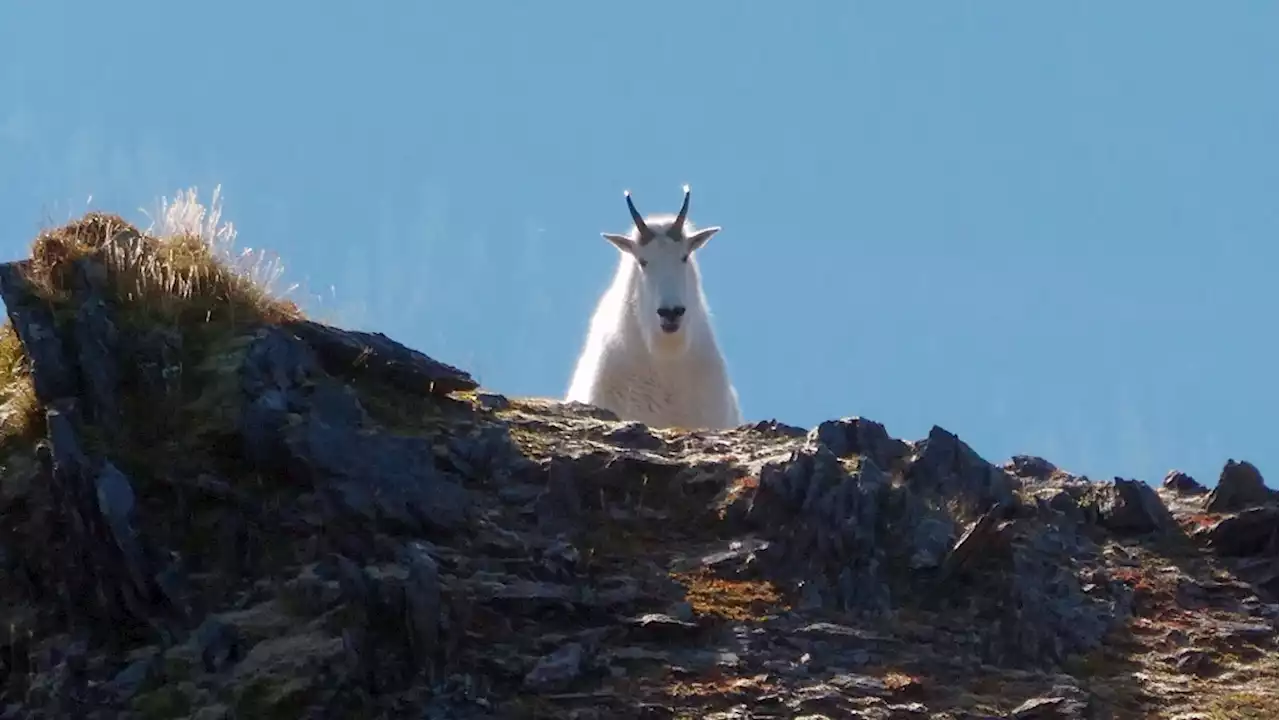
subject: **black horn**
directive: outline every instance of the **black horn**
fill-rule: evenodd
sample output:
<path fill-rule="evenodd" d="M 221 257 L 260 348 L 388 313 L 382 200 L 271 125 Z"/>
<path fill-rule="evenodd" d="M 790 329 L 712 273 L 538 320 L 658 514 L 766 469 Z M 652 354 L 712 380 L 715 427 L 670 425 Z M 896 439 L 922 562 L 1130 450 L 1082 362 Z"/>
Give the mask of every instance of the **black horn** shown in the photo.
<path fill-rule="evenodd" d="M 630 191 L 626 190 L 624 193 L 628 208 L 634 223 L 639 233 L 641 242 L 646 242 L 650 240 L 654 234 L 647 226 L 643 218 L 636 208 L 632 201 Z"/>
<path fill-rule="evenodd" d="M 688 184 L 683 185 L 684 196 L 683 202 L 678 214 L 671 227 L 672 237 L 683 237 L 684 227 L 689 207 L 690 197 L 690 188 Z"/>

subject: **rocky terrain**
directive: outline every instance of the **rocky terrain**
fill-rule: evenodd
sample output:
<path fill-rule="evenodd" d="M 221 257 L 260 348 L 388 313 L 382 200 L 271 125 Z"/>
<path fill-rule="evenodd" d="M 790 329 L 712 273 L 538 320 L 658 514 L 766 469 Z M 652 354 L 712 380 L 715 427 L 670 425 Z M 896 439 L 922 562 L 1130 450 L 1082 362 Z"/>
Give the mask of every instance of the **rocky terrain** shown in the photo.
<path fill-rule="evenodd" d="M 1213 492 L 1176 471 L 1158 489 L 1133 479 L 1090 480 L 1026 455 L 994 465 L 942 427 L 914 443 L 893 438 L 877 422 L 852 416 L 804 429 L 767 421 L 724 432 L 652 430 L 589 407 L 487 393 L 466 373 L 388 339 L 314 323 L 220 261 L 199 235 L 152 238 L 113 216 L 95 214 L 37 237 L 30 259 L 0 266 L 0 293 L 11 321 L 0 338 L 3 387 L 0 508 L 0 718 L 1019 718 L 1274 718 L 1277 714 L 1277 497 L 1248 462 L 1228 461 Z"/>

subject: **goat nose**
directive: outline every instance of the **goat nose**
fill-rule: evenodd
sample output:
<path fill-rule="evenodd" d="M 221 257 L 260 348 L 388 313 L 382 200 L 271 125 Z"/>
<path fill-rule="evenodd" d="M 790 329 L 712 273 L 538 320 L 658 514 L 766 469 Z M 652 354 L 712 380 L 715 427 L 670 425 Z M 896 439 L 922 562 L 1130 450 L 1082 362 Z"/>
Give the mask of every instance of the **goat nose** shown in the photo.
<path fill-rule="evenodd" d="M 683 316 L 685 312 L 685 307 L 681 306 L 676 306 L 672 307 L 664 307 L 657 310 L 658 315 L 664 320 L 673 321 Z"/>

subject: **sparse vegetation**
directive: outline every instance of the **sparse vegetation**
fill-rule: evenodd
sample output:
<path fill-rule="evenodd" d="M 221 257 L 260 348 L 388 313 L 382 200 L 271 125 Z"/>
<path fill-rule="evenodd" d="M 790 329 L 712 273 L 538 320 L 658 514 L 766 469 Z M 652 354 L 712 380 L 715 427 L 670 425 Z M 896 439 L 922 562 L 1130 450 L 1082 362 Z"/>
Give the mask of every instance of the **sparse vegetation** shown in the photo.
<path fill-rule="evenodd" d="M 257 326 L 302 318 L 299 307 L 274 288 L 283 269 L 261 252 L 234 253 L 235 226 L 221 222 L 219 190 L 214 191 L 211 207 L 204 207 L 193 189 L 179 193 L 173 202 L 161 200 L 159 221 L 145 232 L 115 214 L 91 212 L 67 224 L 41 232 L 34 241 L 24 275 L 39 297 L 46 301 L 60 329 L 75 320 L 77 293 L 82 291 L 84 274 L 92 275 L 122 334 L 148 338 L 164 348 L 157 358 L 167 365 L 155 371 L 178 392 L 164 396 L 167 408 L 154 407 L 150 396 L 139 405 L 135 393 L 124 393 L 123 438 L 150 441 L 163 437 L 177 456 L 204 448 L 208 431 L 222 413 L 219 376 L 239 365 L 236 351 L 246 344 L 245 335 Z M 0 331 L 0 454 L 27 446 L 43 433 L 43 411 L 35 395 L 28 362 L 12 324 L 6 320 Z M 117 347 L 126 388 L 141 381 L 134 370 L 137 347 Z M 147 451 L 154 461 L 156 448 L 148 443 Z M 131 449 L 123 448 L 126 464 Z"/>
<path fill-rule="evenodd" d="M 1120 718 L 1192 711 L 1209 719 L 1274 717 L 1275 638 L 1259 630 L 1265 585 L 1242 574 L 1261 560 L 1220 558 L 1186 535 L 1122 536 L 1099 523 L 1101 486 L 1086 490 L 1077 519 L 1065 521 L 1027 493 L 1007 534 L 992 533 L 970 554 L 1006 557 L 1008 562 L 974 563 L 941 585 L 935 568 L 910 566 L 919 548 L 941 563 L 974 511 L 965 489 L 1001 476 L 953 435 L 938 434 L 939 445 L 882 463 L 890 483 L 863 495 L 861 470 L 875 476 L 876 448 L 842 451 L 839 466 L 811 463 L 816 446 L 804 435 L 749 427 L 720 432 L 649 431 L 551 401 L 425 390 L 396 376 L 413 357 L 380 374 L 321 359 L 320 343 L 272 326 L 303 318 L 299 308 L 273 289 L 280 268 L 259 255 L 231 253 L 234 230 L 198 203 L 193 190 L 162 206 L 157 228 L 140 231 L 115 215 L 92 213 L 37 237 L 23 275 L 62 344 L 80 343 L 75 327 L 98 306 L 84 301 L 87 281 L 108 307 L 93 327 L 120 330 L 109 339 L 120 423 L 80 422 L 73 442 L 90 462 L 82 473 L 75 455 L 52 473 L 30 449 L 46 432 L 22 340 L 10 325 L 0 327 L 0 619 L 0 706 L 92 706 L 105 698 L 137 716 L 378 717 L 440 701 L 505 717 L 624 717 L 641 703 L 675 718 L 761 707 L 773 714 L 883 712 L 904 703 L 995 716 L 1033 699 L 1067 710 L 1083 700 Z M 116 466 L 128 497 L 114 507 L 100 484 L 106 459 Z M 921 500 L 910 478 L 920 467 L 949 479 Z M 1093 622 L 1095 608 L 1116 627 L 1082 641 L 1071 625 Z M 369 338 L 331 328 L 362 363 L 371 355 Z M 67 349 L 81 380 L 112 364 Z M 247 422 L 267 394 L 244 389 L 253 382 L 272 387 L 269 423 Z M 188 613 L 160 632 L 148 624 L 174 601 Z M 847 612 L 883 590 L 885 613 Z M 141 627 L 125 630 L 92 613 L 102 607 Z M 80 646 L 75 634 L 87 625 L 111 640 Z M 956 602 L 915 603 L 921 593 L 956 596 Z M 1176 520 L 1202 528 L 1204 515 L 1183 513 Z M 245 459 L 255 441 L 265 460 Z M 1079 651 L 1056 655 L 1068 638 Z"/>

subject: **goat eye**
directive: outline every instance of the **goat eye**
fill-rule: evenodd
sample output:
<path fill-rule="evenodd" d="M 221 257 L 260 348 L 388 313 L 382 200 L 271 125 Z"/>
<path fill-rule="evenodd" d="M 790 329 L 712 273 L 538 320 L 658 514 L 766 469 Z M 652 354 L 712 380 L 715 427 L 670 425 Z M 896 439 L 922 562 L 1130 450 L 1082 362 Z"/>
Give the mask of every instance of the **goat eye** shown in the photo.
<path fill-rule="evenodd" d="M 682 262 L 687 263 L 689 259 L 689 256 L 690 255 L 686 254 L 682 256 Z"/>
<path fill-rule="evenodd" d="M 643 269 L 643 267 L 647 267 L 648 263 L 648 261 L 647 260 L 636 258 L 639 264 Z"/>

